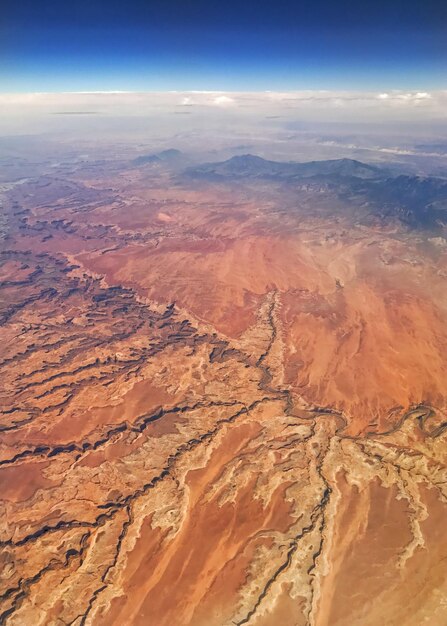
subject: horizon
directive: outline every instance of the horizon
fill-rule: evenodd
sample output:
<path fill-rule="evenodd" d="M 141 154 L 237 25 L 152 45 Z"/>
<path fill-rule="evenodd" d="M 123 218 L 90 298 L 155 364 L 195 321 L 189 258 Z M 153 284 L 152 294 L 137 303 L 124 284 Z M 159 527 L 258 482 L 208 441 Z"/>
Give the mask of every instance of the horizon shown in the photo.
<path fill-rule="evenodd" d="M 322 128 L 342 124 L 347 128 L 355 125 L 393 127 L 393 132 L 399 130 L 415 132 L 419 128 L 429 136 L 444 132 L 447 121 L 447 90 L 405 90 L 354 90 L 236 91 L 214 90 L 120 91 L 35 92 L 23 93 L 0 93 L 0 131 L 9 134 L 28 132 L 36 133 L 71 130 L 74 118 L 78 120 L 75 125 L 79 132 L 125 131 L 128 124 L 119 124 L 118 119 L 136 119 L 159 120 L 183 132 L 180 118 L 188 118 L 193 126 L 206 125 L 209 129 L 224 124 L 230 124 L 232 128 L 280 127 L 298 130 L 300 125 L 317 125 Z M 91 120 L 95 118 L 93 127 Z"/>

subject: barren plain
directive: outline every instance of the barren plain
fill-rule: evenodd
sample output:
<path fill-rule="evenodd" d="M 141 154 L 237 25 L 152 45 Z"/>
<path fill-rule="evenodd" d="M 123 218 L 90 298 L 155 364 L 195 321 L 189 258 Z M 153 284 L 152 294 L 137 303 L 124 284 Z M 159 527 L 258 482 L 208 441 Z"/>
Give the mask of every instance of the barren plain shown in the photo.
<path fill-rule="evenodd" d="M 413 227 L 402 210 L 386 215 L 364 199 L 359 182 L 351 194 L 338 193 L 327 180 L 287 181 L 256 177 L 196 176 L 157 159 L 60 167 L 1 188 L 4 236 L 0 254 L 1 419 L 0 424 L 0 624 L 11 626 L 379 626 L 444 626 L 447 622 L 447 471 L 447 244 L 442 232 Z"/>

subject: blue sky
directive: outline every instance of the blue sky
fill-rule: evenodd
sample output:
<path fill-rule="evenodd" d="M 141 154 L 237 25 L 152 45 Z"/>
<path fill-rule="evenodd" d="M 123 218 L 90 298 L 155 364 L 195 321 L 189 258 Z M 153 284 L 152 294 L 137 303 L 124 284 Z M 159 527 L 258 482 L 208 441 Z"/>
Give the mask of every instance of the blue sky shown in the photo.
<path fill-rule="evenodd" d="M 228 0 L 222 3 L 202 0 L 86 1 L 17 0 L 2 8 L 0 27 L 0 88 L 1 92 L 104 90 L 158 90 L 219 89 L 225 90 L 344 89 L 441 89 L 447 87 L 447 2 L 437 0 L 341 1 Z"/>

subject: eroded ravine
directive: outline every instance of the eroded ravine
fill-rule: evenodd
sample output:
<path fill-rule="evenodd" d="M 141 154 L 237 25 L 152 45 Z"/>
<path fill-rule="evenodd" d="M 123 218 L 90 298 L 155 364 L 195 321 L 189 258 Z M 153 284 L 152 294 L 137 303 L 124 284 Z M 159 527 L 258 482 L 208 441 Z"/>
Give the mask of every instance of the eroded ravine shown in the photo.
<path fill-rule="evenodd" d="M 108 276 L 95 273 L 87 248 L 102 245 L 105 259 L 137 241 L 141 248 L 163 240 L 159 225 L 135 238 L 107 225 L 89 229 L 75 220 L 82 200 L 75 193 L 66 204 L 50 207 L 69 214 L 59 219 L 37 218 L 40 211 L 49 212 L 44 203 L 31 212 L 11 208 L 10 237 L 1 257 L 1 359 L 2 399 L 0 456 L 1 504 L 1 624 L 228 626 L 235 624 L 302 626 L 375 626 L 386 612 L 389 625 L 421 623 L 430 614 L 433 625 L 443 624 L 443 559 L 447 557 L 447 543 L 438 531 L 446 510 L 445 416 L 431 403 L 412 402 L 366 421 L 336 403 L 325 403 L 323 383 L 318 402 L 313 402 L 304 361 L 292 353 L 288 333 L 291 294 L 304 301 L 302 355 L 308 347 L 305 326 L 316 306 L 315 318 L 334 325 L 342 314 L 332 315 L 329 305 L 303 289 L 297 294 L 273 283 L 246 303 L 256 312 L 245 332 L 233 337 L 216 330 L 208 319 L 169 299 L 156 303 L 139 291 L 137 278 L 119 281 L 111 271 Z M 288 361 L 295 359 L 298 383 L 294 383 Z M 366 325 L 355 322 L 353 336 L 359 327 L 363 345 Z M 92 193 L 91 212 L 102 206 Z M 198 235 L 191 247 L 209 245 Z M 423 583 L 428 571 L 432 572 L 431 586 Z M 172 225 L 168 239 L 179 236 Z M 339 283 L 334 301 L 341 302 Z M 341 344 L 351 335 L 343 330 Z"/>

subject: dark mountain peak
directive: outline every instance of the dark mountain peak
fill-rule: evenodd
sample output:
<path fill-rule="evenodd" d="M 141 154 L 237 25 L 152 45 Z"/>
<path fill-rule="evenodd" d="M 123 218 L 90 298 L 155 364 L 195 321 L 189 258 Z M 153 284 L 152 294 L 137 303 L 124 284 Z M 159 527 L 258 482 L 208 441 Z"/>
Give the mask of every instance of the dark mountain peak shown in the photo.
<path fill-rule="evenodd" d="M 132 164 L 139 166 L 140 165 L 151 164 L 160 163 L 161 160 L 157 155 L 154 154 L 150 155 L 142 155 L 132 160 Z"/>
<path fill-rule="evenodd" d="M 183 157 L 183 153 L 180 150 L 171 148 L 162 151 L 156 154 L 157 157 L 161 160 L 167 160 L 176 159 L 180 157 Z"/>
<path fill-rule="evenodd" d="M 150 164 L 171 163 L 173 164 L 183 160 L 184 156 L 181 151 L 176 149 L 171 148 L 159 152 L 147 155 L 142 155 L 132 160 L 132 164 L 139 166 L 140 165 Z"/>
<path fill-rule="evenodd" d="M 268 162 L 267 160 L 259 156 L 249 153 L 241 155 L 236 155 L 232 157 L 225 162 L 230 163 L 253 163 L 258 164 Z"/>
<path fill-rule="evenodd" d="M 223 162 L 205 165 L 206 169 L 208 167 L 219 170 L 217 173 L 221 173 L 225 175 L 249 176 L 260 176 L 273 174 L 284 168 L 288 164 L 267 160 L 259 156 L 247 153 L 247 154 L 234 156 Z"/>
<path fill-rule="evenodd" d="M 328 162 L 336 162 L 342 164 L 342 163 L 347 164 L 353 164 L 365 166 L 369 167 L 373 167 L 358 160 L 344 157 L 346 158 L 328 160 Z"/>
<path fill-rule="evenodd" d="M 323 173 L 332 174 L 332 173 L 344 176 L 355 176 L 363 178 L 383 175 L 384 171 L 377 167 L 354 159 L 346 158 L 337 159 L 322 161 L 314 161 L 313 163 L 315 167 L 320 167 Z"/>

